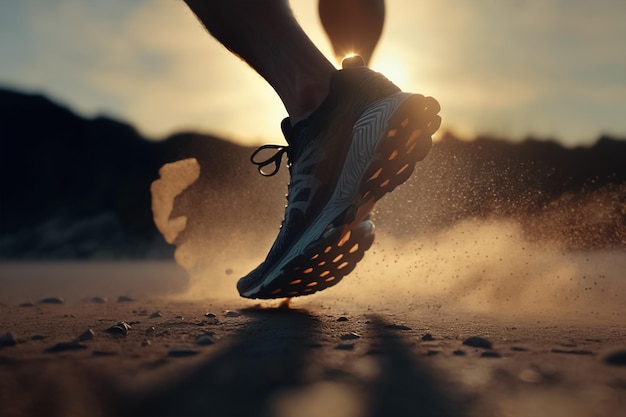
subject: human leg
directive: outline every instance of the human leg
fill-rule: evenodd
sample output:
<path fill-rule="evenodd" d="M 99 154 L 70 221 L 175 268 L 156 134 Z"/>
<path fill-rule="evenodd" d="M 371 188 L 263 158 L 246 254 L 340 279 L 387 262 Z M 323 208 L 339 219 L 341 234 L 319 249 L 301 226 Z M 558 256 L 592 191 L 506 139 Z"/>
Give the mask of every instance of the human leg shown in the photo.
<path fill-rule="evenodd" d="M 335 72 L 335 68 L 309 39 L 295 19 L 287 0 L 184 0 L 212 35 L 229 50 L 243 59 L 273 87 L 283 102 L 293 124 L 305 119 L 323 100 L 327 95 L 331 75 Z"/>

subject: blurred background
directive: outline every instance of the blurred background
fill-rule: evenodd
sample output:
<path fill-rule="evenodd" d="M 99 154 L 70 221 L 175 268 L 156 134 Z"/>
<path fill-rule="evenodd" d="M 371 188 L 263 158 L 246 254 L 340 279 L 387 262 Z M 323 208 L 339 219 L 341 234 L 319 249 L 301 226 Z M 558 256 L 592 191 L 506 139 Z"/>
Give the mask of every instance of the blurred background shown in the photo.
<path fill-rule="evenodd" d="M 0 1 L 0 258 L 7 260 L 60 259 L 170 259 L 175 248 L 165 242 L 152 221 L 150 186 L 162 164 L 194 157 L 202 167 L 199 180 L 176 199 L 174 212 L 186 213 L 188 234 L 222 242 L 237 240 L 251 228 L 260 247 L 272 242 L 283 214 L 286 169 L 278 179 L 260 178 L 247 158 L 255 145 L 284 142 L 278 124 L 286 114 L 275 92 L 255 73 L 211 38 L 182 1 L 166 0 L 121 1 Z M 371 64 L 405 90 L 431 95 L 441 102 L 443 123 L 430 156 L 418 168 L 402 193 L 395 193 L 376 210 L 377 224 L 394 235 L 427 233 L 449 227 L 463 218 L 514 218 L 533 238 L 557 240 L 569 248 L 621 247 L 625 246 L 626 56 L 624 47 L 626 3 L 620 0 L 531 2 L 515 0 L 497 2 L 449 0 L 434 2 L 388 0 L 386 25 Z M 330 59 L 334 59 L 318 18 L 316 1 L 292 1 L 294 13 L 313 40 Z"/>

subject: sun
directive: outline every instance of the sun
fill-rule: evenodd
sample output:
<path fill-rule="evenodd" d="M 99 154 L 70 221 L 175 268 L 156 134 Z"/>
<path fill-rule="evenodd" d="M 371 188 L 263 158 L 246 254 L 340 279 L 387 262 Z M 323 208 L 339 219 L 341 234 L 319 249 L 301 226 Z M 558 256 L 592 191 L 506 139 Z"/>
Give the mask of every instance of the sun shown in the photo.
<path fill-rule="evenodd" d="M 402 89 L 407 89 L 410 81 L 406 69 L 405 63 L 396 56 L 390 55 L 385 55 L 381 54 L 376 56 L 372 63 L 371 68 L 376 71 L 381 73 L 391 81 Z"/>

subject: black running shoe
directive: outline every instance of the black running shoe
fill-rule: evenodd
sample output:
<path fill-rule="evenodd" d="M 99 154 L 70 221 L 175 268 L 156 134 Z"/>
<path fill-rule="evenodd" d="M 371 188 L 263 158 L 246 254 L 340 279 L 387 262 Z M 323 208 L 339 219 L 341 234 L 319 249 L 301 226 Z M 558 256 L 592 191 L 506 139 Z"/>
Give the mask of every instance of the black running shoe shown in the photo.
<path fill-rule="evenodd" d="M 383 76 L 362 65 L 362 61 L 352 58 L 350 64 L 333 74 L 328 97 L 311 116 L 292 127 L 288 118 L 283 121 L 282 129 L 289 146 L 281 147 L 270 145 L 259 148 L 251 158 L 264 175 L 273 175 L 278 170 L 282 154 L 286 152 L 289 160 L 290 180 L 285 217 L 278 235 L 264 262 L 238 282 L 237 287 L 242 297 L 251 298 L 277 298 L 307 295 L 334 285 L 352 270 L 374 240 L 373 225 L 368 216 L 375 202 L 407 180 L 413 172 L 415 164 L 426 156 L 432 145 L 431 135 L 440 127 L 439 105 L 434 98 L 403 92 Z M 256 161 L 257 152 L 268 147 L 275 147 L 278 151 L 276 156 L 264 161 Z M 272 162 L 275 166 L 269 173 L 262 170 Z"/>

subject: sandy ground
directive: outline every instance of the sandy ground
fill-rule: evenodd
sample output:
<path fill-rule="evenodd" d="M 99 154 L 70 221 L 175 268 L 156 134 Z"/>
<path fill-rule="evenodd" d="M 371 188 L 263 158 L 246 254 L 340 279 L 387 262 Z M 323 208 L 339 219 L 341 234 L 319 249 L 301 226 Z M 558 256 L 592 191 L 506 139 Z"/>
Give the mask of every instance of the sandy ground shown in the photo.
<path fill-rule="evenodd" d="M 579 314 L 501 314 L 493 310 L 467 309 L 462 302 L 410 303 L 398 296 L 397 302 L 381 301 L 350 297 L 356 283 L 343 283 L 321 294 L 296 300 L 290 308 L 278 308 L 276 303 L 259 304 L 230 294 L 192 299 L 179 293 L 186 285 L 186 274 L 170 262 L 102 264 L 0 264 L 0 337 L 0 415 L 5 416 L 61 416 L 158 415 L 314 417 L 401 416 L 626 416 L 626 325 L 621 312 L 598 316 L 582 310 Z M 64 303 L 40 303 L 44 297 L 63 297 Z M 472 346 L 463 343 L 473 336 L 483 338 Z M 131 328 L 109 330 L 123 320 Z"/>

